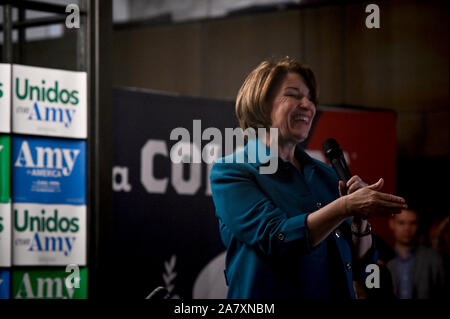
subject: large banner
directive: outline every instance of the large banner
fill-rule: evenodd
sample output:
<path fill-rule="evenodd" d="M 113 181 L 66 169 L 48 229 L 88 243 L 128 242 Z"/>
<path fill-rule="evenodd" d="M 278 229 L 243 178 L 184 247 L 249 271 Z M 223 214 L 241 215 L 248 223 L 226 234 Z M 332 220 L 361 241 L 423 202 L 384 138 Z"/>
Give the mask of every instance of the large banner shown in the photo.
<path fill-rule="evenodd" d="M 12 69 L 12 131 L 16 133 L 75 138 L 87 138 L 87 82 L 86 72 L 80 72 L 59 70 L 37 67 L 18 65 L 13 64 Z"/>
<path fill-rule="evenodd" d="M 224 298 L 227 291 L 223 273 L 225 261 L 225 248 L 221 241 L 209 183 L 209 174 L 212 164 L 206 161 L 183 163 L 171 162 L 171 155 L 177 155 L 185 146 L 200 158 L 208 158 L 208 154 L 226 155 L 234 150 L 225 151 L 224 143 L 216 145 L 211 142 L 212 136 L 216 129 L 225 136 L 227 131 L 238 127 L 234 109 L 234 102 L 160 94 L 144 91 L 116 89 L 114 93 L 114 156 L 113 179 L 114 201 L 114 232 L 113 253 L 118 271 L 127 274 L 127 280 L 119 281 L 117 289 L 124 292 L 124 297 L 143 299 L 157 286 L 165 286 L 173 296 L 184 298 Z M 347 109 L 322 108 L 317 113 L 309 139 L 303 144 L 309 154 L 318 159 L 325 161 L 321 145 L 326 138 L 333 137 L 339 142 L 349 162 L 350 170 L 368 182 L 375 182 L 379 176 L 386 179 L 386 190 L 392 191 L 395 187 L 396 142 L 395 137 L 395 114 L 391 112 L 376 112 Z M 375 228 L 377 233 L 385 228 Z"/>
<path fill-rule="evenodd" d="M 4 64 L 0 63 L 0 133 L 10 133 L 10 119 L 11 99 L 10 94 L 11 64 Z"/>
<path fill-rule="evenodd" d="M 174 295 L 190 299 L 192 295 L 192 288 L 200 271 L 212 259 L 223 252 L 224 248 L 220 240 L 209 183 L 209 172 L 211 164 L 202 163 L 192 164 L 176 164 L 171 162 L 170 152 L 179 139 L 170 140 L 171 131 L 177 127 L 187 128 L 192 133 L 193 119 L 199 119 L 203 128 L 216 127 L 222 130 L 226 127 L 235 127 L 237 123 L 234 119 L 231 101 L 210 100 L 117 89 L 113 92 L 114 112 L 114 161 L 113 178 L 115 227 L 114 232 L 114 244 L 115 267 L 122 273 L 127 273 L 127 280 L 119 280 L 117 290 L 123 292 L 123 298 L 143 299 L 158 286 L 164 286 Z M 200 151 L 201 145 L 196 145 Z"/>

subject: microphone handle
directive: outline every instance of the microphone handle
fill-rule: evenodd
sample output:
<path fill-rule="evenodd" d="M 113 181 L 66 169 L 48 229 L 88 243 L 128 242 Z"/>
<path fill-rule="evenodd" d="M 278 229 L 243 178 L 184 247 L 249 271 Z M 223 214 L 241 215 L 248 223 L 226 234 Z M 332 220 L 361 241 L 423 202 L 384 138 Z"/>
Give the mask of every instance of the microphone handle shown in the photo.
<path fill-rule="evenodd" d="M 351 174 L 343 157 L 339 157 L 332 160 L 331 163 L 337 174 L 341 180 L 343 180 L 345 187 L 350 177 L 351 179 Z"/>

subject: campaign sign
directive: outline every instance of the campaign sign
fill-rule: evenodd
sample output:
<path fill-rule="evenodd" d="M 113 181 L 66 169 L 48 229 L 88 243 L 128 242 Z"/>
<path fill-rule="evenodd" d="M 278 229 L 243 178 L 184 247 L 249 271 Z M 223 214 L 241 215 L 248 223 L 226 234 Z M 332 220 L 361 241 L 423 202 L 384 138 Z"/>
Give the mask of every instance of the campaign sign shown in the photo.
<path fill-rule="evenodd" d="M 33 203 L 56 204 L 85 205 L 86 201 L 86 143 L 83 141 L 79 141 L 30 137 L 16 137 L 12 138 L 12 167 L 13 181 L 12 186 L 13 190 L 12 199 L 14 203 Z"/>
<path fill-rule="evenodd" d="M 0 203 L 0 267 L 10 267 L 11 265 L 11 203 Z"/>
<path fill-rule="evenodd" d="M 69 268 L 13 270 L 12 275 L 12 292 L 11 297 L 15 299 L 87 299 L 88 269 L 87 267 L 77 269 L 76 264 L 75 267 Z"/>
<path fill-rule="evenodd" d="M 0 132 L 6 133 L 10 133 L 10 119 L 11 99 L 10 95 L 11 68 L 11 64 L 4 64 L 0 63 Z"/>
<path fill-rule="evenodd" d="M 19 65 L 12 65 L 12 129 L 14 133 L 77 138 L 87 138 L 87 99 L 86 72 L 78 72 L 52 69 Z"/>
<path fill-rule="evenodd" d="M 12 215 L 13 222 L 12 247 L 13 265 L 25 266 L 34 265 L 65 265 L 73 263 L 81 265 L 86 265 L 86 206 L 76 205 L 56 205 L 17 203 L 13 203 L 13 210 Z"/>
<path fill-rule="evenodd" d="M 6 135 L 0 135 L 0 203 L 9 203 L 10 201 L 10 142 L 10 137 Z"/>
<path fill-rule="evenodd" d="M 0 299 L 9 299 L 10 297 L 9 293 L 10 291 L 10 271 L 6 269 L 0 269 Z"/>
<path fill-rule="evenodd" d="M 0 135 L 0 267 L 9 267 L 11 264 L 11 214 L 10 191 L 10 136 Z"/>

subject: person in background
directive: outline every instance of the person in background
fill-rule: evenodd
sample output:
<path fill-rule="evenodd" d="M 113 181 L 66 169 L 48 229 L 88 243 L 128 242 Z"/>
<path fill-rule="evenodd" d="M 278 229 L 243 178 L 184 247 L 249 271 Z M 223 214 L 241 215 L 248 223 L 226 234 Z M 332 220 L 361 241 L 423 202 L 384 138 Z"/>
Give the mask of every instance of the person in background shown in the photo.
<path fill-rule="evenodd" d="M 439 252 L 443 255 L 445 265 L 448 266 L 449 250 L 449 216 L 445 216 L 444 218 L 438 219 L 436 220 L 430 230 L 430 234 L 429 235 L 432 248 Z"/>
<path fill-rule="evenodd" d="M 394 246 L 396 256 L 386 264 L 390 270 L 393 280 L 394 291 L 397 297 L 401 299 L 420 299 L 443 298 L 445 295 L 445 286 L 446 278 L 443 260 L 439 253 L 434 250 L 423 245 L 418 244 L 417 237 L 419 226 L 419 216 L 416 210 L 410 208 L 408 209 L 403 209 L 401 213 L 393 216 L 390 220 L 389 225 L 393 233 L 395 241 Z"/>
<path fill-rule="evenodd" d="M 450 244 L 449 237 L 449 216 L 444 216 L 446 217 L 436 219 L 433 225 L 430 230 L 429 235 L 432 248 L 439 252 L 443 258 L 444 264 L 446 282 L 445 283 L 445 290 L 446 298 L 450 297 L 450 290 L 448 277 L 449 261 Z"/>

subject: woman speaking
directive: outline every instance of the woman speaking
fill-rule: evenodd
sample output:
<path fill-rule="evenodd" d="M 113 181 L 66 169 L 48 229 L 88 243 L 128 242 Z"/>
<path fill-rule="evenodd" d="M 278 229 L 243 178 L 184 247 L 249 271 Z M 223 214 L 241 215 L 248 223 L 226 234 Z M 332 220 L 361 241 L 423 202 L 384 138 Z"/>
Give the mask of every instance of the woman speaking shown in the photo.
<path fill-rule="evenodd" d="M 222 240 L 227 249 L 225 275 L 228 286 L 228 298 L 304 298 L 313 299 L 336 298 L 355 299 L 353 280 L 364 280 L 366 264 L 376 263 L 377 255 L 367 217 L 392 215 L 407 207 L 403 198 L 381 192 L 383 178 L 373 185 L 367 185 L 357 176 L 353 176 L 345 186 L 331 167 L 308 156 L 299 144 L 307 138 L 316 112 L 317 96 L 315 76 L 309 68 L 290 58 L 283 58 L 278 60 L 264 61 L 248 75 L 239 91 L 236 102 L 236 114 L 242 130 L 266 128 L 267 134 L 249 140 L 243 151 L 218 160 L 213 165 L 210 176 L 212 192 Z M 278 161 L 277 170 L 272 174 L 261 174 L 260 169 L 269 159 Z M 277 130 L 277 152 L 271 152 L 270 146 L 273 129 Z M 252 153 L 262 149 L 269 155 L 261 158 Z"/>

